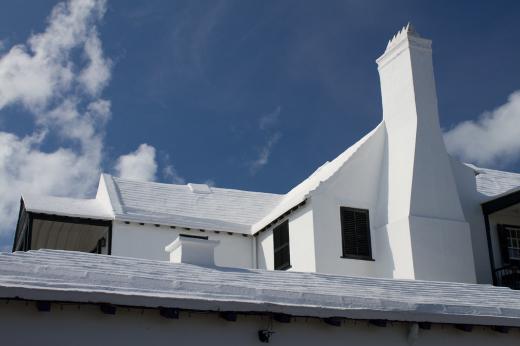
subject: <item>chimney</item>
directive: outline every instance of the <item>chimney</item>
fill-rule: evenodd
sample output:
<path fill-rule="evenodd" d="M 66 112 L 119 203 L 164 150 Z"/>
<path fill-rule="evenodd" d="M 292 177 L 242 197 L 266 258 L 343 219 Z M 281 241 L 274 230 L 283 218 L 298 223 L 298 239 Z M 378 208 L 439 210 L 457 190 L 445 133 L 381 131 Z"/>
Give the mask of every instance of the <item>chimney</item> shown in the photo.
<path fill-rule="evenodd" d="M 423 38 L 408 24 L 390 40 L 384 53 L 377 61 L 380 76 L 383 108 L 383 119 L 386 125 L 388 142 L 389 182 L 389 221 L 396 221 L 407 215 L 418 215 L 465 221 L 459 199 L 449 157 L 445 147 L 440 127 L 432 59 L 431 41 Z"/>
<path fill-rule="evenodd" d="M 215 266 L 214 255 L 214 249 L 221 241 L 209 240 L 204 237 L 191 236 L 187 235 L 179 235 L 174 241 L 165 247 L 165 251 L 170 254 L 170 263 L 186 263 L 204 266 Z"/>
<path fill-rule="evenodd" d="M 421 37 L 409 23 L 389 41 L 385 51 L 377 61 L 381 85 L 383 112 L 387 144 L 384 170 L 380 186 L 378 218 L 383 226 L 390 253 L 394 253 L 394 277 L 415 279 L 434 278 L 443 281 L 458 281 L 475 282 L 475 277 L 469 268 L 474 268 L 469 226 L 464 217 L 449 156 L 445 147 L 440 126 L 432 58 L 431 41 Z M 431 263 L 431 258 L 440 258 L 435 264 Z"/>

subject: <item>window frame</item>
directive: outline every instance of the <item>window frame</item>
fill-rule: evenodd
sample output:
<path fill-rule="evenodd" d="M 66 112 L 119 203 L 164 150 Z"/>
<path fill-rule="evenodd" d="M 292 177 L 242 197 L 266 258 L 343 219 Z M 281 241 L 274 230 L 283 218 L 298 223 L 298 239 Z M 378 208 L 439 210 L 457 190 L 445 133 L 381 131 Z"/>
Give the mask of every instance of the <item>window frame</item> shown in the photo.
<path fill-rule="evenodd" d="M 498 243 L 500 257 L 502 261 L 502 265 L 520 265 L 520 259 L 515 256 L 511 257 L 511 252 L 508 250 L 512 247 L 509 246 L 510 230 L 512 230 L 516 232 L 520 232 L 520 226 L 516 225 L 508 224 L 504 224 L 496 223 Z"/>
<path fill-rule="evenodd" d="M 272 231 L 273 241 L 273 266 L 274 270 L 287 270 L 291 268 L 290 243 L 289 224 L 289 220 L 286 220 L 274 227 Z M 286 250 L 288 255 L 288 263 L 282 263 L 277 266 L 276 259 L 277 253 Z M 282 244 L 276 244 L 275 241 L 277 237 L 275 233 L 283 231 L 287 233 L 287 241 Z"/>
<path fill-rule="evenodd" d="M 349 207 L 341 206 L 340 209 L 340 217 L 341 237 L 341 241 L 342 255 L 339 257 L 346 259 L 352 259 L 370 261 L 376 261 L 373 257 L 371 236 L 370 217 L 369 209 L 365 209 Z M 350 211 L 356 213 L 362 213 L 366 214 L 367 226 L 367 231 L 368 255 L 350 254 L 346 253 L 345 244 L 345 235 L 344 228 L 345 220 L 344 211 Z"/>

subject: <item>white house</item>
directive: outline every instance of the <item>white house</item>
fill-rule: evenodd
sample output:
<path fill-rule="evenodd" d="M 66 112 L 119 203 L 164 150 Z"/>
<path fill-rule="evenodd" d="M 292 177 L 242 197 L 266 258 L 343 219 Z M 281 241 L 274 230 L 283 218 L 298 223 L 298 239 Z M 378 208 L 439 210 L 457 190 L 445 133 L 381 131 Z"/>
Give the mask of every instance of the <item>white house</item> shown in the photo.
<path fill-rule="evenodd" d="M 372 345 L 435 345 L 441 343 L 463 345 L 518 344 L 520 321 L 520 290 L 520 273 L 516 267 L 520 260 L 520 174 L 485 169 L 459 162 L 447 154 L 440 129 L 430 41 L 421 37 L 408 25 L 390 40 L 383 55 L 377 61 L 381 81 L 383 115 L 381 123 L 335 159 L 322 165 L 308 178 L 284 195 L 216 188 L 201 184 L 176 185 L 127 180 L 105 174 L 101 176 L 97 193 L 93 200 L 23 194 L 12 254 L 0 254 L 0 323 L 3 327 L 2 339 L 24 344 L 42 340 L 55 344 L 92 344 L 101 340 L 115 344 L 181 342 L 249 345 L 264 342 L 305 345 L 350 343 Z"/>
<path fill-rule="evenodd" d="M 126 180 L 103 174 L 100 179 L 97 195 L 94 199 L 77 199 L 23 194 L 13 251 L 45 248 L 82 251 L 160 260 L 168 259 L 164 248 L 181 234 L 219 240 L 215 255 L 216 265 L 246 268 L 276 269 L 389 278 L 517 285 L 515 265 L 520 258 L 519 174 L 483 169 L 459 162 L 447 154 L 440 128 L 432 60 L 431 41 L 421 37 L 408 25 L 390 40 L 383 55 L 377 59 L 382 91 L 383 119 L 377 127 L 333 160 L 324 164 L 309 177 L 284 195 L 216 188 L 201 184 L 174 185 Z"/>

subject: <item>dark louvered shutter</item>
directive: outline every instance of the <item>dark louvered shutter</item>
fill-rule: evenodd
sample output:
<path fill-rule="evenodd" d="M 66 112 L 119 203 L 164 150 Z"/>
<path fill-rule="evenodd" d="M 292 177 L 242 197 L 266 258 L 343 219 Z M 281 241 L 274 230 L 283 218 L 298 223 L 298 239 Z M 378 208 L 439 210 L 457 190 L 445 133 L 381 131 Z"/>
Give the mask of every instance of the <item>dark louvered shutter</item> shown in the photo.
<path fill-rule="evenodd" d="M 371 243 L 370 236 L 369 215 L 368 210 L 342 207 L 340 212 L 341 212 L 342 241 L 343 257 L 366 259 L 371 259 Z"/>
<path fill-rule="evenodd" d="M 507 264 L 510 262 L 508 246 L 508 231 L 504 226 L 499 224 L 497 227 L 499 244 L 501 257 L 503 264 Z"/>
<path fill-rule="evenodd" d="M 289 234 L 289 225 L 288 221 L 286 221 L 275 228 L 274 227 L 273 234 L 274 256 L 274 270 L 285 270 L 291 267 L 290 262 Z"/>

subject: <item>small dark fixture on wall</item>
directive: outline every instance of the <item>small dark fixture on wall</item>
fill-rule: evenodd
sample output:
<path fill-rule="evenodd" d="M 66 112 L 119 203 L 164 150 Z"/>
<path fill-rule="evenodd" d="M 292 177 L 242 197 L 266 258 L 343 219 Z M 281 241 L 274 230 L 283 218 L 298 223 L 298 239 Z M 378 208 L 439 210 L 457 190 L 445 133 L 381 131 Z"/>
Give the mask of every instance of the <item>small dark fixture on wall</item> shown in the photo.
<path fill-rule="evenodd" d="M 116 311 L 116 307 L 114 305 L 110 304 L 109 304 L 104 303 L 100 304 L 100 310 L 105 314 L 111 315 L 115 315 Z"/>
<path fill-rule="evenodd" d="M 178 319 L 179 317 L 179 312 L 178 310 L 173 308 L 169 308 L 161 307 L 159 310 L 161 316 L 168 319 Z"/>
<path fill-rule="evenodd" d="M 386 327 L 387 325 L 387 321 L 385 320 L 378 319 L 374 319 L 369 321 L 370 324 L 379 327 Z"/>
<path fill-rule="evenodd" d="M 473 329 L 473 325 L 463 324 L 457 324 L 453 326 L 459 330 L 466 332 L 471 332 Z"/>
<path fill-rule="evenodd" d="M 235 312 L 226 311 L 224 312 L 220 312 L 220 317 L 225 320 L 230 322 L 234 322 L 237 321 L 237 313 Z"/>
<path fill-rule="evenodd" d="M 271 337 L 274 333 L 275 332 L 265 329 L 263 329 L 258 331 L 258 337 L 261 343 L 269 343 Z"/>
<path fill-rule="evenodd" d="M 337 327 L 341 326 L 342 319 L 337 317 L 327 317 L 329 318 L 324 318 L 323 320 L 326 324 Z"/>
<path fill-rule="evenodd" d="M 493 325 L 492 330 L 499 333 L 506 334 L 509 332 L 509 327 L 503 326 L 494 326 Z"/>
<path fill-rule="evenodd" d="M 430 330 L 431 328 L 431 323 L 429 322 L 419 322 L 418 325 L 420 329 L 426 330 Z"/>
<path fill-rule="evenodd" d="M 51 303 L 48 301 L 36 301 L 36 306 L 38 311 L 43 312 L 49 312 L 51 309 Z"/>
<path fill-rule="evenodd" d="M 275 313 L 277 314 L 273 314 L 272 319 L 280 323 L 290 323 L 291 321 L 291 316 L 286 314 L 280 313 Z"/>

